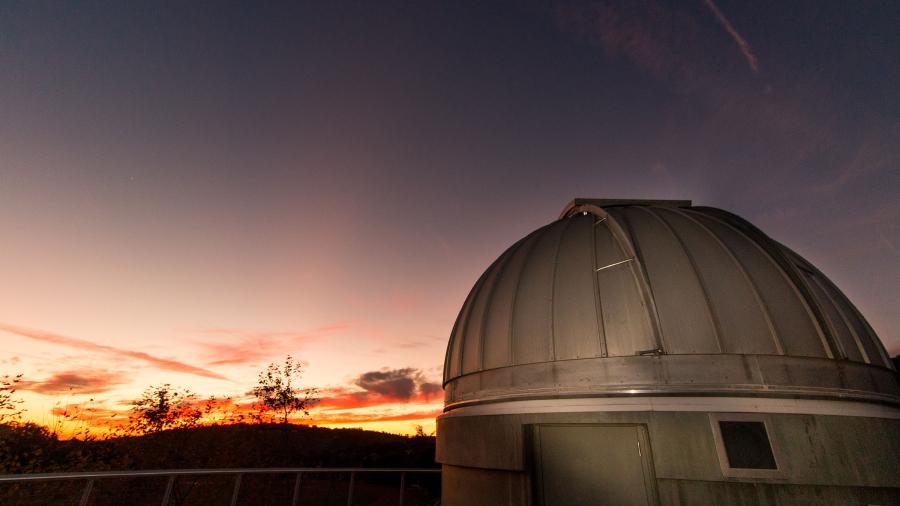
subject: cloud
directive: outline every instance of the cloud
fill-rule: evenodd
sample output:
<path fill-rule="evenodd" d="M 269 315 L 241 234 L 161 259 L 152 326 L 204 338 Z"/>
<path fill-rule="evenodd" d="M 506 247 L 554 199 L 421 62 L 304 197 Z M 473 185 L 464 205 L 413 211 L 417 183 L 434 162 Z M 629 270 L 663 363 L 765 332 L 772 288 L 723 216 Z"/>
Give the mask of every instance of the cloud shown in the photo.
<path fill-rule="evenodd" d="M 39 341 L 65 346 L 82 350 L 143 361 L 161 369 L 216 379 L 226 379 L 225 377 L 210 370 L 190 365 L 179 361 L 152 356 L 147 353 L 98 344 L 85 340 L 61 335 L 44 331 L 0 323 L 0 330 Z"/>
<path fill-rule="evenodd" d="M 433 397 L 435 397 L 441 394 L 443 390 L 440 384 L 431 382 L 419 384 L 419 391 L 425 398 L 430 400 Z"/>
<path fill-rule="evenodd" d="M 217 328 L 203 330 L 201 333 L 217 337 L 217 342 L 202 341 L 197 343 L 202 349 L 207 358 L 206 365 L 219 365 L 250 364 L 268 361 L 281 356 L 286 352 L 292 352 L 302 345 L 323 338 L 327 334 L 349 330 L 354 325 L 350 322 L 338 322 L 320 326 L 307 332 L 285 331 L 253 331 Z"/>
<path fill-rule="evenodd" d="M 126 383 L 124 374 L 90 369 L 92 370 L 71 371 L 59 372 L 42 381 L 32 381 L 24 380 L 19 383 L 17 387 L 22 390 L 26 390 L 47 395 L 56 395 L 65 393 L 78 394 L 93 394 L 105 392 L 117 385 Z"/>
<path fill-rule="evenodd" d="M 423 341 L 417 341 L 407 341 L 399 343 L 394 346 L 397 348 L 410 349 L 426 347 L 431 346 L 431 343 Z M 440 339 L 443 340 L 443 338 Z"/>
<path fill-rule="evenodd" d="M 749 44 L 740 34 L 712 0 L 704 0 L 705 4 L 713 13 L 719 22 L 734 40 L 747 61 L 753 73 L 759 73 L 759 67 L 758 60 Z"/>
<path fill-rule="evenodd" d="M 351 379 L 347 385 L 322 389 L 322 400 L 313 407 L 310 417 L 293 417 L 294 422 L 306 424 L 340 424 L 433 419 L 442 412 L 439 402 L 442 389 L 439 383 L 430 381 L 422 370 L 414 368 L 383 369 L 365 372 Z M 24 382 L 26 389 L 48 393 L 73 392 L 73 387 L 77 393 L 97 393 L 122 379 L 120 374 L 80 370 L 60 372 L 42 381 Z M 111 405 L 93 402 L 54 407 L 53 414 L 82 421 L 95 428 L 119 428 L 128 417 L 133 399 L 110 400 Z M 232 397 L 221 397 L 210 399 L 197 398 L 193 405 L 207 413 L 204 423 L 232 423 L 251 420 L 259 408 L 253 395 L 239 395 Z"/>
<path fill-rule="evenodd" d="M 694 9 L 682 4 L 666 5 L 654 0 L 631 2 L 615 2 L 606 0 L 572 1 L 560 3 L 553 11 L 558 30 L 599 49 L 607 61 L 625 60 L 653 79 L 666 83 L 673 92 L 680 94 L 699 94 L 705 96 L 714 110 L 731 103 L 760 95 L 759 82 L 755 79 L 746 79 L 724 67 L 719 52 L 710 46 L 710 41 L 721 37 L 718 28 L 707 27 Z M 749 45 L 723 15 L 719 21 L 734 38 L 756 76 L 759 66 L 758 60 Z M 743 62 L 734 61 L 733 66 L 743 66 Z"/>
<path fill-rule="evenodd" d="M 700 87 L 707 88 L 715 78 L 703 62 L 704 48 L 697 35 L 700 30 L 698 23 L 689 15 L 661 5 L 653 1 L 627 3 L 623 4 L 603 1 L 591 2 L 575 2 L 564 4 L 557 8 L 556 19 L 560 29 L 601 48 L 609 60 L 624 56 L 640 69 L 656 79 L 671 81 L 680 88 L 690 90 Z"/>
<path fill-rule="evenodd" d="M 427 398 L 441 390 L 439 384 L 426 381 L 421 370 L 412 368 L 390 369 L 385 368 L 378 371 L 365 372 L 356 379 L 355 384 L 369 393 L 375 393 L 389 399 L 408 401 L 418 394 Z"/>
<path fill-rule="evenodd" d="M 416 378 L 418 371 L 411 368 L 404 368 L 406 369 L 384 370 L 367 372 L 359 376 L 355 382 L 356 385 L 367 391 L 376 393 L 389 398 L 407 400 L 412 397 L 416 390 Z"/>
<path fill-rule="evenodd" d="M 398 421 L 407 421 L 427 419 L 434 419 L 442 413 L 442 409 L 438 408 L 433 410 L 409 412 L 407 413 L 370 413 L 366 414 L 358 413 L 330 413 L 316 412 L 307 423 L 314 424 L 362 423 L 371 422 Z"/>
<path fill-rule="evenodd" d="M 257 363 L 277 355 L 282 346 L 273 344 L 271 338 L 259 337 L 245 337 L 234 343 L 203 343 L 202 346 L 207 357 L 206 365 L 227 365 Z"/>
<path fill-rule="evenodd" d="M 759 62 L 753 49 L 712 0 L 694 8 L 687 4 L 664 4 L 655 0 L 620 3 L 604 0 L 571 0 L 555 7 L 555 20 L 560 31 L 597 48 L 607 61 L 623 60 L 651 78 L 667 85 L 670 91 L 694 102 L 687 109 L 679 103 L 662 108 L 659 113 L 663 125 L 655 147 L 684 181 L 696 181 L 719 194 L 711 197 L 730 200 L 735 208 L 767 209 L 808 204 L 813 199 L 844 197 L 859 202 L 877 178 L 892 178 L 900 156 L 897 121 L 881 109 L 858 103 L 860 118 L 850 118 L 844 110 L 848 100 L 823 83 L 821 70 L 779 76 L 784 68 L 773 74 L 777 90 L 742 71 L 746 63 L 759 70 Z M 720 37 L 723 26 L 744 53 L 745 60 L 723 61 L 721 52 L 710 43 Z M 696 114 L 703 120 L 697 128 L 685 129 L 684 114 Z M 711 11 L 718 24 L 706 21 Z"/>
<path fill-rule="evenodd" d="M 413 368 L 392 369 L 384 368 L 380 370 L 363 373 L 353 380 L 352 384 L 358 388 L 338 387 L 323 389 L 321 400 L 317 407 L 326 410 L 353 409 L 371 407 L 388 404 L 407 403 L 427 403 L 439 398 L 442 388 L 438 383 L 427 380 L 421 370 Z"/>

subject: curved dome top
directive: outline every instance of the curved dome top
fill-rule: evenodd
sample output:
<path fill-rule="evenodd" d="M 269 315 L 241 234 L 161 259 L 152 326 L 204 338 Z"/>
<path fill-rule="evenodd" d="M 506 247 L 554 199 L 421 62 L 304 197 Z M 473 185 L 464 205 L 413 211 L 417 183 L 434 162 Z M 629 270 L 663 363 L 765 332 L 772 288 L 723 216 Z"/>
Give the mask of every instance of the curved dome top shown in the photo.
<path fill-rule="evenodd" d="M 575 199 L 558 220 L 535 231 L 506 250 L 479 279 L 465 301 L 452 332 L 445 362 L 444 383 L 475 373 L 530 364 L 619 357 L 691 355 L 743 355 L 805 357 L 853 362 L 894 369 L 875 332 L 848 299 L 815 267 L 738 216 L 715 208 L 695 207 L 684 201 L 622 201 Z M 448 401 L 465 398 L 465 393 L 448 389 Z"/>

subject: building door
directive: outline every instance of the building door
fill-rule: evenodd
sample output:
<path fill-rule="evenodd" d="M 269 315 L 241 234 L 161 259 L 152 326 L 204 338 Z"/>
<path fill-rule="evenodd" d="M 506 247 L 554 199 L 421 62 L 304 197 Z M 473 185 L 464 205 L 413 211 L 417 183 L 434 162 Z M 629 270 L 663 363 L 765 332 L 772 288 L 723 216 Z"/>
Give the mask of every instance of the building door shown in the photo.
<path fill-rule="evenodd" d="M 653 506 L 657 504 L 655 483 L 646 428 L 642 425 L 559 424 L 542 424 L 533 426 L 535 503 L 546 506 L 567 505 Z"/>

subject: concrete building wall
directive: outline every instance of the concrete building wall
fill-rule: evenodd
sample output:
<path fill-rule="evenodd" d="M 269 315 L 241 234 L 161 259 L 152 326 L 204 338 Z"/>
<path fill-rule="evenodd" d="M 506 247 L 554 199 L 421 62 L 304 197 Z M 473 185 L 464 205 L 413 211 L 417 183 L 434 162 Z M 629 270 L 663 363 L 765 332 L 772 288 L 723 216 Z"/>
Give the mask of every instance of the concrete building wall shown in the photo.
<path fill-rule="evenodd" d="M 437 460 L 444 465 L 444 504 L 530 504 L 532 497 L 530 478 L 533 467 L 529 430 L 535 424 L 639 424 L 647 428 L 659 500 L 662 505 L 702 504 L 900 504 L 900 420 L 886 418 L 769 413 L 752 413 L 765 419 L 770 439 L 777 450 L 780 475 L 774 478 L 728 477 L 724 474 L 709 413 L 701 412 L 646 412 L 539 413 L 479 416 L 445 416 L 438 420 Z"/>
<path fill-rule="evenodd" d="M 531 504 L 531 489 L 527 473 L 499 470 L 442 465 L 442 506 L 474 506 L 483 505 L 500 506 L 527 505 Z"/>

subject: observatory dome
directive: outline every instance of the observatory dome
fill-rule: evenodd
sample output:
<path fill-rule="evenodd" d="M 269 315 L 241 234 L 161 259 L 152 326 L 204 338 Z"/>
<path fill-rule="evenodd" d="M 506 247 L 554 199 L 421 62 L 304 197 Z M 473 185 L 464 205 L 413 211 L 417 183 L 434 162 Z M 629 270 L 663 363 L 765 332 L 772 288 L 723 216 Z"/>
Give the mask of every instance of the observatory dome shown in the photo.
<path fill-rule="evenodd" d="M 644 201 L 577 199 L 568 205 L 558 220 L 536 230 L 510 247 L 484 272 L 467 297 L 452 331 L 445 362 L 444 379 L 447 410 L 474 403 L 504 400 L 618 395 L 719 394 L 855 399 L 898 404 L 897 384 L 889 357 L 871 327 L 844 294 L 814 266 L 743 219 L 720 209 L 692 206 L 689 201 Z"/>

